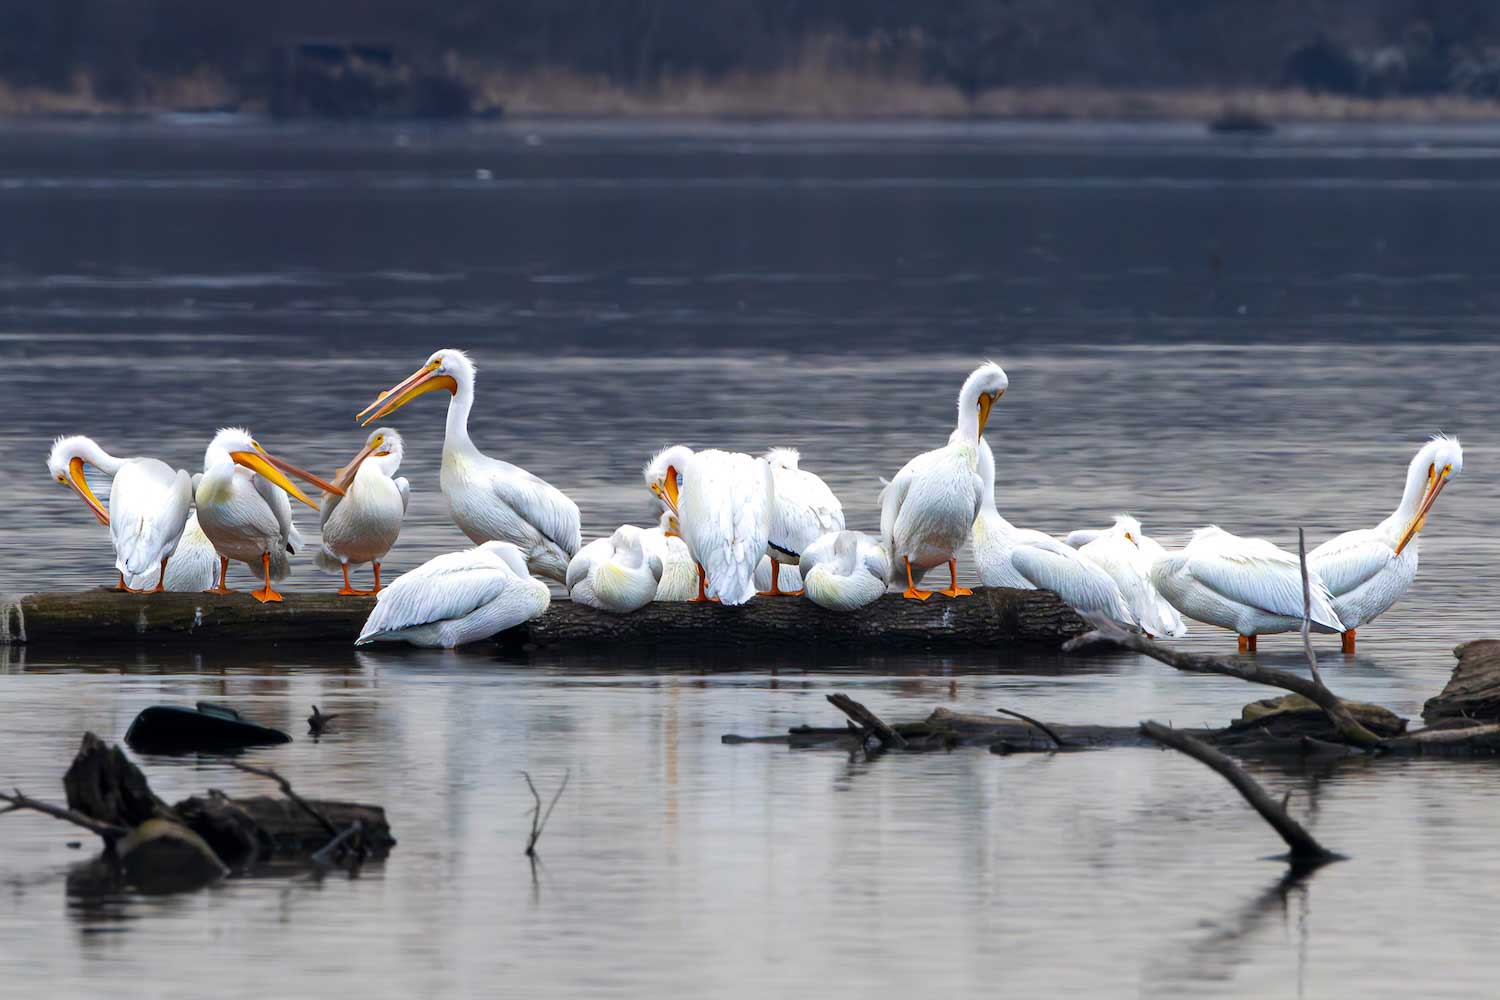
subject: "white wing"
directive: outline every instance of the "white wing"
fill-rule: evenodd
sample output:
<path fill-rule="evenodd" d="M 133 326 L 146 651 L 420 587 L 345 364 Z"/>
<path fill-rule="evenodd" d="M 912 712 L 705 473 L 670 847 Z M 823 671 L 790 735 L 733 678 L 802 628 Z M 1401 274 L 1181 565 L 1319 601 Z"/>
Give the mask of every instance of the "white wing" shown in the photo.
<path fill-rule="evenodd" d="M 1222 532 L 1208 544 L 1196 537 L 1184 551 L 1186 569 L 1198 582 L 1225 600 L 1276 615 L 1299 618 L 1304 614 L 1300 565 L 1297 558 L 1263 539 L 1241 537 Z M 1338 631 L 1344 630 L 1332 607 L 1331 596 L 1325 584 L 1314 571 L 1310 577 L 1311 621 Z"/>
<path fill-rule="evenodd" d="M 896 571 L 897 561 L 894 556 L 894 530 L 900 512 L 909 492 L 913 479 L 913 460 L 903 466 L 893 478 L 886 483 L 879 496 L 881 508 L 880 529 L 881 543 L 886 551 L 891 554 L 892 573 Z"/>
<path fill-rule="evenodd" d="M 1326 584 L 1330 593 L 1337 597 L 1347 594 L 1366 584 L 1382 572 L 1391 568 L 1398 560 L 1393 548 L 1370 529 L 1359 529 L 1341 534 L 1316 547 L 1308 555 L 1309 566 Z"/>
<path fill-rule="evenodd" d="M 580 512 L 576 504 L 562 492 L 540 478 L 512 464 L 496 461 L 499 471 L 491 480 L 495 495 L 570 558 L 582 547 Z"/>
<path fill-rule="evenodd" d="M 278 525 L 279 535 L 284 547 L 289 551 L 294 553 L 302 547 L 303 539 L 293 523 L 290 497 L 282 490 L 259 475 L 254 475 L 250 478 L 255 489 L 272 512 Z"/>
<path fill-rule="evenodd" d="M 1170 635 L 1174 627 L 1159 614 L 1161 599 L 1148 578 L 1149 569 L 1136 546 L 1130 541 L 1116 534 L 1103 533 L 1077 550 L 1086 559 L 1099 567 L 1114 581 L 1136 621 L 1145 630 L 1155 635 Z"/>
<path fill-rule="evenodd" d="M 773 468 L 775 502 L 770 532 L 770 545 L 793 557 L 799 557 L 805 547 L 824 534 L 843 530 L 845 523 L 841 503 L 820 477 L 810 472 L 784 468 Z"/>
<path fill-rule="evenodd" d="M 766 550 L 774 504 L 774 487 L 769 463 L 746 455 L 710 450 L 695 453 L 685 473 L 682 503 L 684 540 L 704 568 L 712 592 L 728 605 L 747 603 L 755 594 L 754 570 Z"/>
<path fill-rule="evenodd" d="M 462 617 L 495 599 L 517 580 L 515 574 L 500 560 L 477 548 L 438 556 L 399 577 L 378 595 L 376 605 L 362 629 L 359 642 L 379 634 Z"/>
<path fill-rule="evenodd" d="M 1085 617 L 1102 617 L 1128 626 L 1136 623 L 1118 587 L 1106 572 L 1078 554 L 1076 550 L 1050 537 L 1029 539 L 1015 550 L 1011 557 L 1012 563 L 1022 575 L 1040 589 L 1050 590 Z"/>
<path fill-rule="evenodd" d="M 156 459 L 140 458 L 126 461 L 114 478 L 109 498 L 110 528 L 117 558 L 116 566 L 125 576 L 151 575 L 153 587 L 162 560 L 175 550 L 192 506 L 191 478 L 187 472 L 173 469 Z"/>
<path fill-rule="evenodd" d="M 410 491 L 410 485 L 408 479 L 404 477 L 398 477 L 393 480 L 400 494 L 402 503 L 403 515 L 406 513 L 409 507 Z"/>
<path fill-rule="evenodd" d="M 582 548 L 572 558 L 568 564 L 565 576 L 564 584 L 569 591 L 581 580 L 587 576 L 594 563 L 608 561 L 614 555 L 614 548 L 611 538 L 598 538 Z"/>
<path fill-rule="evenodd" d="M 1076 529 L 1067 535 L 1063 542 L 1071 547 L 1080 549 L 1098 538 L 1105 533 L 1103 529 Z"/>

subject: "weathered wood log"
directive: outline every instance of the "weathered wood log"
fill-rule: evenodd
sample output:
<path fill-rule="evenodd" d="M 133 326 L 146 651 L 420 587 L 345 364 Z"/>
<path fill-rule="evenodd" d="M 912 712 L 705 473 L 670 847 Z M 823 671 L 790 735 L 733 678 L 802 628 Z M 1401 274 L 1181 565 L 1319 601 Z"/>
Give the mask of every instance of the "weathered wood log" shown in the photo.
<path fill-rule="evenodd" d="M 69 808 L 93 819 L 127 829 L 152 819 L 175 819 L 169 807 L 153 793 L 143 773 L 127 759 L 118 746 L 108 746 L 92 732 L 84 734 L 75 757 L 64 776 L 63 783 Z"/>
<path fill-rule="evenodd" d="M 1443 690 L 1424 704 L 1422 716 L 1430 726 L 1447 719 L 1462 719 L 1491 722 L 1500 720 L 1500 640 L 1476 640 L 1459 645 L 1453 652 L 1459 661 Z"/>
<path fill-rule="evenodd" d="M 289 799 L 276 797 L 231 798 L 213 793 L 184 799 L 172 807 L 187 826 L 209 843 L 224 861 L 235 868 L 279 858 L 306 857 L 323 848 L 332 840 L 322 823 Z M 383 808 L 373 805 L 313 799 L 306 802 L 340 831 L 359 821 L 364 845 L 371 858 L 384 858 L 395 844 Z"/>
<path fill-rule="evenodd" d="M 906 600 L 895 592 L 852 614 L 830 611 L 801 598 L 759 598 L 742 607 L 685 603 L 655 603 L 628 615 L 614 615 L 565 600 L 556 600 L 541 617 L 497 637 L 501 645 L 586 647 L 594 645 L 683 648 L 836 648 L 840 649 L 973 648 L 1020 642 L 1057 644 L 1087 628 L 1078 616 L 1050 592 L 978 587 L 972 597 L 953 599 L 936 596 L 925 602 Z M 104 589 L 73 593 L 41 593 L 6 599 L 0 641 L 39 643 L 122 644 L 168 642 L 317 643 L 351 645 L 374 604 L 374 598 L 288 592 L 283 603 L 262 605 L 245 594 L 128 594 Z"/>
<path fill-rule="evenodd" d="M 827 701 L 842 712 L 863 729 L 867 738 L 872 737 L 878 741 L 882 747 L 889 749 L 906 749 L 907 743 L 903 736 L 894 730 L 877 715 L 861 703 L 842 693 L 836 693 L 825 696 Z"/>

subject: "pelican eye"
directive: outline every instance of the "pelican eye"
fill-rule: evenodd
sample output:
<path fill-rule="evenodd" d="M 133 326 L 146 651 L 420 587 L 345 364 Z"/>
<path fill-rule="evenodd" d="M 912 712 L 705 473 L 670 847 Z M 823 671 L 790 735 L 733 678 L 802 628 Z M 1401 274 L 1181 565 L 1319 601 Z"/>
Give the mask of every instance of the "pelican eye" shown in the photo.
<path fill-rule="evenodd" d="M 66 478 L 63 474 L 59 474 L 56 478 L 60 484 L 66 484 Z"/>
<path fill-rule="evenodd" d="M 1443 469 L 1442 474 L 1444 477 L 1448 477 L 1452 473 L 1452 468 L 1451 464 L 1446 464 Z"/>

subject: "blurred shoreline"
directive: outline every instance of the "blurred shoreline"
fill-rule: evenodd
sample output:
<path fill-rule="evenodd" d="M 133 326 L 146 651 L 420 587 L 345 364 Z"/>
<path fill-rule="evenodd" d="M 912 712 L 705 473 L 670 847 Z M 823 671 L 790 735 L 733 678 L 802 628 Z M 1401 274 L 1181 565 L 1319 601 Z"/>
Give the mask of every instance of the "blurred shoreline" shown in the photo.
<path fill-rule="evenodd" d="M 1300 122 L 1500 122 L 1500 101 L 1453 95 L 1369 98 L 1313 93 L 1295 89 L 1111 89 L 1083 86 L 994 88 L 969 97 L 951 85 L 904 76 L 841 71 L 822 67 L 753 74 L 671 78 L 647 88 L 627 87 L 605 79 L 561 71 L 515 73 L 472 71 L 463 75 L 474 96 L 471 117 L 641 118 L 693 120 L 765 119 L 847 121 L 1002 119 L 1081 121 L 1212 121 L 1231 114 L 1274 124 Z M 67 91 L 0 85 L 0 117 L 132 117 L 164 113 L 206 111 L 265 114 L 265 102 L 237 97 L 228 85 L 208 73 L 151 82 L 141 100 L 126 103 L 99 98 L 86 77 L 78 76 Z"/>

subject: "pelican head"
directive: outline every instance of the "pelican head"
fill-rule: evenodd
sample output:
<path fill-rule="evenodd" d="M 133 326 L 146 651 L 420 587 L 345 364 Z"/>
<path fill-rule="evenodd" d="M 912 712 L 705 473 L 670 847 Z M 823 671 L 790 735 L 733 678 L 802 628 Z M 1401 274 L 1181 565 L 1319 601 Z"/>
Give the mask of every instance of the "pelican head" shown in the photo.
<path fill-rule="evenodd" d="M 476 370 L 474 364 L 462 350 L 446 348 L 433 353 L 425 364 L 404 380 L 391 388 L 380 393 L 377 398 L 355 417 L 365 426 L 391 413 L 424 394 L 441 389 L 457 395 L 461 387 L 472 387 Z"/>
<path fill-rule="evenodd" d="M 287 474 L 294 475 L 326 492 L 342 496 L 344 492 L 342 487 L 329 483 L 309 472 L 269 454 L 254 439 L 248 430 L 241 428 L 223 428 L 218 431 L 205 452 L 205 469 L 224 463 L 232 463 L 249 469 L 313 509 L 320 508 L 287 478 Z"/>
<path fill-rule="evenodd" d="M 693 454 L 692 450 L 683 445 L 674 445 L 660 450 L 643 468 L 643 477 L 648 487 L 667 513 L 675 519 L 680 518 L 679 499 L 682 473 Z"/>
<path fill-rule="evenodd" d="M 48 471 L 57 483 L 70 488 L 82 498 L 101 525 L 109 525 L 109 516 L 106 509 L 91 489 L 85 477 L 84 468 L 87 463 L 103 468 L 100 462 L 109 458 L 93 440 L 84 436 L 76 435 L 59 437 L 53 444 L 48 460 Z"/>
<path fill-rule="evenodd" d="M 404 442 L 399 432 L 392 428 L 382 427 L 371 432 L 360 450 L 347 465 L 336 474 L 334 483 L 344 491 L 349 488 L 363 463 L 371 457 L 384 461 L 383 466 L 386 475 L 391 475 L 399 468 L 404 452 Z"/>
<path fill-rule="evenodd" d="M 960 426 L 963 427 L 969 413 L 977 413 L 977 437 L 982 435 L 993 405 L 1004 393 L 1008 387 L 1008 377 L 1002 368 L 994 362 L 986 362 L 971 373 L 966 379 L 961 390 L 958 401 Z"/>
<path fill-rule="evenodd" d="M 800 454 L 796 448 L 779 447 L 770 449 L 763 456 L 766 462 L 774 468 L 793 471 L 799 471 Z"/>
<path fill-rule="evenodd" d="M 1439 434 L 1435 436 L 1421 448 L 1409 465 L 1405 492 L 1402 507 L 1407 508 L 1408 497 L 1414 499 L 1417 491 L 1421 490 L 1421 498 L 1406 525 L 1395 547 L 1395 551 L 1398 556 L 1424 527 L 1426 518 L 1438 496 L 1450 481 L 1462 471 L 1463 461 L 1462 446 L 1457 438 Z"/>
<path fill-rule="evenodd" d="M 1122 536 L 1126 540 L 1139 547 L 1142 534 L 1141 524 L 1136 517 L 1126 514 L 1117 514 L 1114 520 L 1111 531 Z"/>
<path fill-rule="evenodd" d="M 490 541 L 482 544 L 477 548 L 502 562 L 518 577 L 522 579 L 527 579 L 530 575 L 524 556 L 514 544 L 502 541 Z"/>

